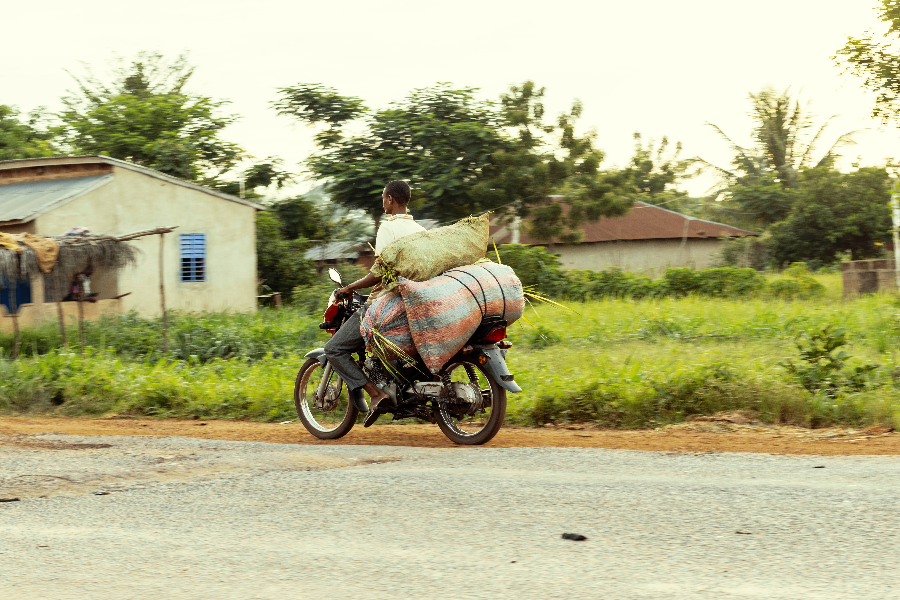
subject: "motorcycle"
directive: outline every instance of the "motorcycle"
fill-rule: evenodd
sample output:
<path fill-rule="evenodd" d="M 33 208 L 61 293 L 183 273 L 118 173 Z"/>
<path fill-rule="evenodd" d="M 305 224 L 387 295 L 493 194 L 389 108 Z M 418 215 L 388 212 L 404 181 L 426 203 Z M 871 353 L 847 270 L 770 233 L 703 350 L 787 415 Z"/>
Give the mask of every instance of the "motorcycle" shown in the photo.
<path fill-rule="evenodd" d="M 432 374 L 417 354 L 412 363 L 402 360 L 390 361 L 387 365 L 375 356 L 361 352 L 356 355 L 357 362 L 370 380 L 390 395 L 396 402 L 383 414 L 392 414 L 394 420 L 417 418 L 437 425 L 450 440 L 460 445 L 481 445 L 492 439 L 500 429 L 505 417 L 507 392 L 517 393 L 522 391 L 509 371 L 504 357 L 513 344 L 506 339 L 507 321 L 489 317 L 484 319 L 463 348 L 436 374 Z M 350 392 L 326 359 L 324 348 L 318 348 L 306 354 L 307 360 L 298 372 L 294 392 L 294 400 L 298 416 L 307 430 L 318 439 L 331 440 L 345 436 L 368 410 L 362 388 Z M 339 298 L 334 291 L 331 295 L 320 328 L 334 335 L 344 322 L 365 304 L 368 297 L 356 293 Z M 340 274 L 334 269 L 329 269 L 329 276 L 338 287 L 342 286 Z"/>

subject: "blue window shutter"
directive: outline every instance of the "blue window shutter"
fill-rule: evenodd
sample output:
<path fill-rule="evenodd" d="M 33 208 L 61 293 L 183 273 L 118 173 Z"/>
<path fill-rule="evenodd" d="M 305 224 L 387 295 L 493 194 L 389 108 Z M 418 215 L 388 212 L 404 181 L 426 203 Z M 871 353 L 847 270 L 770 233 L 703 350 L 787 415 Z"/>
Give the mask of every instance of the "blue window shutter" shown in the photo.
<path fill-rule="evenodd" d="M 206 257 L 206 251 L 205 234 L 193 233 L 193 234 L 180 234 L 181 264 L 181 281 L 186 282 L 199 282 L 206 281 L 205 261 Z"/>

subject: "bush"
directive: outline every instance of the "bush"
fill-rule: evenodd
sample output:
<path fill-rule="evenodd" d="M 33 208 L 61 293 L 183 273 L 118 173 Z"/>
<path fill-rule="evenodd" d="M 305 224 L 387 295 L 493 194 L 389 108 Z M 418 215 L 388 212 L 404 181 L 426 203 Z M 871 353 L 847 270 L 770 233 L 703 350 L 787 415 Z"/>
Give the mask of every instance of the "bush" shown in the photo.
<path fill-rule="evenodd" d="M 217 359 L 239 358 L 257 362 L 269 354 L 276 357 L 299 351 L 313 345 L 319 334 L 317 323 L 319 319 L 291 309 L 260 309 L 256 315 L 219 313 L 196 314 L 173 312 L 168 313 L 169 327 L 169 356 L 162 356 L 162 330 L 161 319 L 140 317 L 137 313 L 122 315 L 107 315 L 98 320 L 85 322 L 86 345 L 97 350 L 109 351 L 126 360 L 156 361 L 161 358 L 204 363 Z M 23 329 L 23 356 L 47 354 L 62 349 L 61 337 L 57 324 L 49 323 L 36 329 Z M 67 333 L 70 347 L 78 346 L 78 327 L 69 327 Z M 11 335 L 0 336 L 0 351 L 9 352 L 13 342 Z"/>
<path fill-rule="evenodd" d="M 811 276 L 806 264 L 802 262 L 792 263 L 782 274 L 787 277 L 770 282 L 766 289 L 773 297 L 785 299 L 808 299 L 820 296 L 824 293 L 824 286 L 817 281 Z"/>
<path fill-rule="evenodd" d="M 506 244 L 498 247 L 501 263 L 511 266 L 525 287 L 533 286 L 542 294 L 553 296 L 564 296 L 569 283 L 567 275 L 560 267 L 558 256 L 539 246 L 530 246 L 518 244 Z"/>

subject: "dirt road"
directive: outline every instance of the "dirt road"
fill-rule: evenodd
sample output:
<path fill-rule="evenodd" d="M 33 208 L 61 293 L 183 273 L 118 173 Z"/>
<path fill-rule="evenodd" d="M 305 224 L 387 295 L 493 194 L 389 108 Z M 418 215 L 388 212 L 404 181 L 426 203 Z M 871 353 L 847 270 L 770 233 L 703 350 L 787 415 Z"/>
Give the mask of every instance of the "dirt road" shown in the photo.
<path fill-rule="evenodd" d="M 680 452 L 750 452 L 809 455 L 900 455 L 900 434 L 878 426 L 864 430 L 830 429 L 812 430 L 794 427 L 773 427 L 750 423 L 742 423 L 743 419 L 724 416 L 715 420 L 695 422 L 652 430 L 625 431 L 621 430 L 596 430 L 576 425 L 547 428 L 505 427 L 487 447 L 503 448 L 518 447 L 575 447 Z M 457 447 L 446 439 L 436 425 L 377 425 L 367 429 L 358 426 L 346 437 L 336 442 L 322 442 L 309 435 L 298 421 L 282 424 L 236 421 L 198 421 L 139 419 L 0 418 L 0 444 L 14 443 L 14 436 L 50 432 L 78 435 L 134 435 L 179 436 L 203 439 L 264 442 L 288 444 L 332 444 L 409 446 L 420 447 Z"/>

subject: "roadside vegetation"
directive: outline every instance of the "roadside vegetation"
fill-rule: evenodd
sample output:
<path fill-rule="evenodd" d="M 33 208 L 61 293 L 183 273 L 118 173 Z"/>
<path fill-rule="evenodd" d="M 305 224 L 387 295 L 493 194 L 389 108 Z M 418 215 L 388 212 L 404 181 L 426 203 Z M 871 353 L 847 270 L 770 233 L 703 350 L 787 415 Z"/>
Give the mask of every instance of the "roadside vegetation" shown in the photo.
<path fill-rule="evenodd" d="M 751 411 L 760 421 L 810 426 L 900 424 L 900 304 L 891 296 L 871 296 L 843 303 L 838 274 L 802 275 L 819 285 L 818 292 L 804 298 L 773 297 L 765 291 L 786 277 L 763 276 L 763 289 L 737 297 L 708 297 L 696 291 L 686 294 L 565 302 L 575 313 L 542 304 L 528 310 L 529 325 L 521 321 L 510 328 L 509 364 L 525 393 L 509 396 L 508 423 L 538 425 L 550 422 L 592 422 L 612 428 L 654 427 L 720 411 Z M 257 315 L 170 315 L 170 353 L 162 356 L 159 321 L 128 315 L 87 323 L 88 349 L 83 357 L 77 347 L 61 348 L 58 329 L 51 325 L 23 332 L 23 357 L 15 362 L 0 361 L 0 412 L 7 414 L 102 415 L 109 414 L 189 418 L 221 418 L 278 421 L 296 418 L 292 401 L 293 380 L 306 352 L 326 339 L 317 327 L 319 306 L 307 305 L 275 310 L 262 308 Z M 0 348 L 7 352 L 12 340 L 0 336 Z"/>

